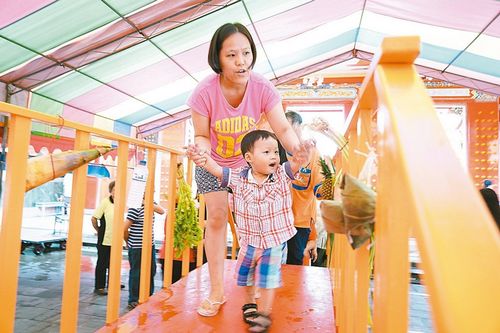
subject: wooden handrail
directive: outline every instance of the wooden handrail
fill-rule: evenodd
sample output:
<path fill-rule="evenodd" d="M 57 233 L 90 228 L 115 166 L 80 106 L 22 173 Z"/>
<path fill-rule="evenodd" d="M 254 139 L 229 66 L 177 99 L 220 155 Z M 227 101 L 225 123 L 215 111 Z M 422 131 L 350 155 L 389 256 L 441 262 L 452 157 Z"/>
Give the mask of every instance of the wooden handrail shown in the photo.
<path fill-rule="evenodd" d="M 122 141 L 137 145 L 144 148 L 155 149 L 159 151 L 168 152 L 181 155 L 184 153 L 177 149 L 151 143 L 147 141 L 134 138 L 119 134 L 109 131 L 68 120 L 48 114 L 43 113 L 26 108 L 3 102 L 0 102 L 0 112 L 8 113 L 12 115 L 17 115 L 34 120 L 54 125 L 70 128 L 84 132 L 93 134 L 109 140 Z"/>
<path fill-rule="evenodd" d="M 350 148 L 365 150 L 365 143 L 355 139 L 368 127 L 377 129 L 369 141 L 377 143 L 378 169 L 376 180 L 377 199 L 375 233 L 374 319 L 372 332 L 407 332 L 408 317 L 399 313 L 408 313 L 408 293 L 409 275 L 408 246 L 409 228 L 413 230 L 419 246 L 436 332 L 497 332 L 500 326 L 497 314 L 500 295 L 500 269 L 497 264 L 500 259 L 500 237 L 496 226 L 471 179 L 461 166 L 438 119 L 431 100 L 413 64 L 419 52 L 419 37 L 390 37 L 383 40 L 380 53 L 374 58 L 360 91 L 360 96 L 349 115 L 345 136 L 349 139 Z M 338 284 L 346 288 L 340 290 L 340 300 L 335 301 L 339 332 L 366 332 L 366 325 L 356 325 L 356 306 L 364 296 L 354 290 L 365 290 L 366 279 L 356 279 L 356 285 L 351 285 L 343 280 L 351 277 L 350 270 L 354 269 L 358 277 L 365 264 L 349 254 L 350 248 L 335 237 L 336 259 L 344 252 L 345 263 L 337 263 L 334 270 L 336 279 L 335 292 L 339 291 Z M 361 159 L 353 166 L 341 165 L 355 175 Z M 363 121 L 368 115 L 372 121 Z"/>
<path fill-rule="evenodd" d="M 170 154 L 169 197 L 174 199 L 177 160 L 182 151 L 93 127 L 6 103 L 0 101 L 0 113 L 10 114 L 8 133 L 8 147 L 5 190 L 3 207 L 10 207 L 3 210 L 0 232 L 0 266 L 5 271 L 0 277 L 0 332 L 10 332 L 14 331 L 17 285 L 18 287 L 18 269 L 21 241 L 20 235 L 23 211 L 24 186 L 18 186 L 21 180 L 26 178 L 28 150 L 32 121 L 38 121 L 76 130 L 75 150 L 89 148 L 91 135 L 118 142 L 118 157 L 114 207 L 113 236 L 111 249 L 109 289 L 106 318 L 106 322 L 110 323 L 118 319 L 120 307 L 120 274 L 122 258 L 123 228 L 123 219 L 117 217 L 124 216 L 125 209 L 128 155 L 129 145 L 133 144 L 148 150 L 149 161 L 148 166 L 149 173 L 145 195 L 147 208 L 145 212 L 144 243 L 151 244 L 152 208 L 154 173 L 156 166 L 156 152 L 166 152 Z M 66 260 L 66 266 L 64 278 L 60 332 L 73 332 L 77 330 L 78 315 L 83 212 L 85 202 L 87 166 L 83 165 L 74 171 Z M 173 243 L 173 226 L 175 222 L 175 201 L 170 200 L 167 229 L 165 265 L 165 287 L 169 286 L 171 282 Z M 150 258 L 151 254 L 150 248 L 146 246 L 142 254 L 140 302 L 145 302 L 149 297 Z"/>

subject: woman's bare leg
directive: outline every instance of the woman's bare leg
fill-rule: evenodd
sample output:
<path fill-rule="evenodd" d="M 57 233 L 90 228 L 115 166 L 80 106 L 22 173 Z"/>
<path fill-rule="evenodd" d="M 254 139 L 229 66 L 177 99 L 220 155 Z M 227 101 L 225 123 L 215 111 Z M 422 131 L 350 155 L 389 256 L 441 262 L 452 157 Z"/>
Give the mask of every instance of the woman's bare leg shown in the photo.
<path fill-rule="evenodd" d="M 210 292 L 209 297 L 210 301 L 221 302 L 224 296 L 224 260 L 226 248 L 227 227 L 228 205 L 228 195 L 226 191 L 204 193 L 207 210 L 207 219 L 205 235 L 205 249 L 208 262 L 208 266 L 210 279 Z"/>

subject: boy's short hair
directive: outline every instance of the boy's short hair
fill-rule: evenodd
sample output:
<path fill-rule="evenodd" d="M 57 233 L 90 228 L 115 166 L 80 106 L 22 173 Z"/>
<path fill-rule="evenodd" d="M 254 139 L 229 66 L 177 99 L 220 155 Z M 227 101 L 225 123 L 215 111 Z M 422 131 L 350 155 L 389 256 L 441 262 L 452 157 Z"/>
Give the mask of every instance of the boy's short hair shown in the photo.
<path fill-rule="evenodd" d="M 234 34 L 239 32 L 246 36 L 250 44 L 251 49 L 253 57 L 252 63 L 250 68 L 253 68 L 256 62 L 257 53 L 255 43 L 250 33 L 246 27 L 240 23 L 226 23 L 217 29 L 212 38 L 209 48 L 208 58 L 208 62 L 210 66 L 214 71 L 216 73 L 220 74 L 222 70 L 220 66 L 220 53 L 222 46 L 223 42 L 230 36 Z"/>
<path fill-rule="evenodd" d="M 108 186 L 109 192 L 110 193 L 112 192 L 115 186 L 115 182 L 114 180 L 110 182 Z"/>
<path fill-rule="evenodd" d="M 279 141 L 278 140 L 275 134 L 265 130 L 255 130 L 248 132 L 243 138 L 241 144 L 241 149 L 243 157 L 247 152 L 252 152 L 255 142 L 259 140 L 263 140 L 268 138 L 272 138 L 277 141 Z"/>
<path fill-rule="evenodd" d="M 301 115 L 298 113 L 294 111 L 287 111 L 285 114 L 286 118 L 294 125 L 295 124 L 301 125 L 303 121 Z"/>

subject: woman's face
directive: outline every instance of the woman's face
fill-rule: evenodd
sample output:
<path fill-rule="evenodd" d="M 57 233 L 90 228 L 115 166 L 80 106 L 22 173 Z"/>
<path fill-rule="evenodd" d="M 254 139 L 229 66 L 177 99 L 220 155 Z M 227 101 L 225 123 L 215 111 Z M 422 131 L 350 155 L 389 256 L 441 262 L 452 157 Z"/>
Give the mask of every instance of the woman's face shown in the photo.
<path fill-rule="evenodd" d="M 234 33 L 225 39 L 222 45 L 219 56 L 220 60 L 221 74 L 224 79 L 234 84 L 246 84 L 250 74 L 250 69 L 253 59 L 250 43 L 246 36 L 241 33 Z"/>

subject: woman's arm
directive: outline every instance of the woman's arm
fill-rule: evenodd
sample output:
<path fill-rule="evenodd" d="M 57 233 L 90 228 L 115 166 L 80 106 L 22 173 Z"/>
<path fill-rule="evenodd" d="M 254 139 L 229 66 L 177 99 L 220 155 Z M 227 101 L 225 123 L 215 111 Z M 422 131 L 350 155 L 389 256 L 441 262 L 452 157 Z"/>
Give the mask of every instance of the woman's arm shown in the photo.
<path fill-rule="evenodd" d="M 267 119 L 271 127 L 281 143 L 285 148 L 289 152 L 294 152 L 300 149 L 300 141 L 295 132 L 286 118 L 281 103 L 279 103 L 266 114 Z"/>
<path fill-rule="evenodd" d="M 192 118 L 194 130 L 195 142 L 200 148 L 206 151 L 211 151 L 210 134 L 210 122 L 209 118 L 202 115 L 192 110 Z"/>

